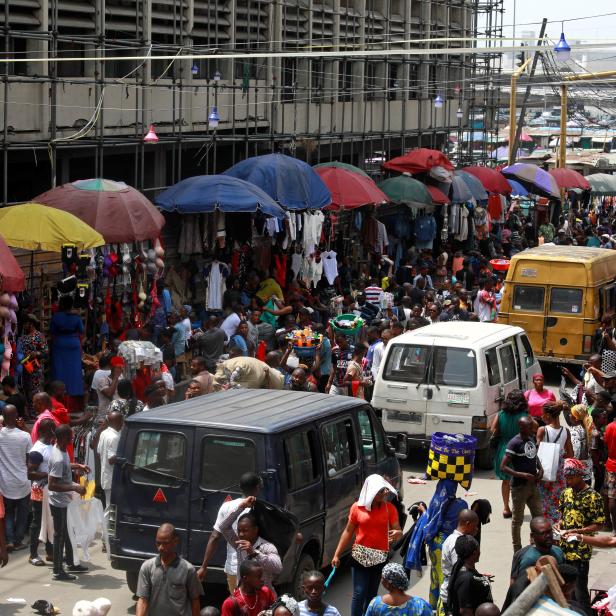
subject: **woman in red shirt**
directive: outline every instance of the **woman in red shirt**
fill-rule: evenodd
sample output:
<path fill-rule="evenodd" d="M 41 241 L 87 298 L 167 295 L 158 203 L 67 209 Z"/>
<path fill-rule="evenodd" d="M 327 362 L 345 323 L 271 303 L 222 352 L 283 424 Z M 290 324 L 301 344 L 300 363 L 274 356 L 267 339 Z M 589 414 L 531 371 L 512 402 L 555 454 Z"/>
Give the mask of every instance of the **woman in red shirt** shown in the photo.
<path fill-rule="evenodd" d="M 340 558 L 355 537 L 352 550 L 352 574 L 353 590 L 351 610 L 351 616 L 363 616 L 370 602 L 378 593 L 382 570 L 388 559 L 390 544 L 398 540 L 402 535 L 396 508 L 387 500 L 388 494 L 397 495 L 395 488 L 380 475 L 374 474 L 367 477 L 362 488 L 358 501 L 351 506 L 347 525 L 341 536 L 335 553 L 332 559 L 332 566 L 337 568 L 340 564 Z"/>

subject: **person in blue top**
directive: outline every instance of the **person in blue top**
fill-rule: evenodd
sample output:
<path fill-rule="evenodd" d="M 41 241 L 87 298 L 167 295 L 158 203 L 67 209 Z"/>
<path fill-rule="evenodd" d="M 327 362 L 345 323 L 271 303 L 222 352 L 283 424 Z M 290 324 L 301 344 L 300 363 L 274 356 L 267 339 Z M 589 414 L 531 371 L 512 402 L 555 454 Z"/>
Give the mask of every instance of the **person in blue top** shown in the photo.
<path fill-rule="evenodd" d="M 51 379 L 61 381 L 65 384 L 67 394 L 71 396 L 83 396 L 84 390 L 82 371 L 82 346 L 81 339 L 84 333 L 84 325 L 80 316 L 72 311 L 73 305 L 73 298 L 66 294 L 59 299 L 57 312 L 52 316 L 50 324 L 51 342 Z"/>
<path fill-rule="evenodd" d="M 230 338 L 229 343 L 230 348 L 234 346 L 240 350 L 240 355 L 245 357 L 248 356 L 254 356 L 254 351 L 248 346 L 252 347 L 248 339 L 249 330 L 248 323 L 244 320 L 239 323 L 237 329 L 237 333 Z"/>
<path fill-rule="evenodd" d="M 441 564 L 442 546 L 445 540 L 454 530 L 457 526 L 458 514 L 463 510 L 469 508 L 466 501 L 456 497 L 458 482 L 447 479 L 440 479 L 437 484 L 435 492 L 426 511 L 417 521 L 413 529 L 405 561 L 405 566 L 408 570 L 422 572 L 422 555 L 424 551 L 424 544 L 428 549 L 431 567 L 430 574 L 430 606 L 436 611 L 441 586 L 443 582 L 443 573 Z"/>
<path fill-rule="evenodd" d="M 403 567 L 397 563 L 388 563 L 383 569 L 381 583 L 388 593 L 376 597 L 371 601 L 364 616 L 389 616 L 395 614 L 395 616 L 432 616 L 432 610 L 429 604 L 421 598 L 409 595 L 405 592 L 409 585 L 409 580 Z"/>

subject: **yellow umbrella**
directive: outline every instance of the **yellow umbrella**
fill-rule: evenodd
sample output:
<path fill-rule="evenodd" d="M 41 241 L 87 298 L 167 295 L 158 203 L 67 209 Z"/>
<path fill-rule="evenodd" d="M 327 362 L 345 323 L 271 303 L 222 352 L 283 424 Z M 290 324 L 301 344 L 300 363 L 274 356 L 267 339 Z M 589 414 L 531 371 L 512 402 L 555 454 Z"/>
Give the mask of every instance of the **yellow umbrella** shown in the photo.
<path fill-rule="evenodd" d="M 12 247 L 30 250 L 38 250 L 60 252 L 63 244 L 72 243 L 83 249 L 92 248 L 106 244 L 102 235 L 72 214 L 61 210 L 36 203 L 27 203 L 0 209 L 0 229 L 7 245 Z"/>

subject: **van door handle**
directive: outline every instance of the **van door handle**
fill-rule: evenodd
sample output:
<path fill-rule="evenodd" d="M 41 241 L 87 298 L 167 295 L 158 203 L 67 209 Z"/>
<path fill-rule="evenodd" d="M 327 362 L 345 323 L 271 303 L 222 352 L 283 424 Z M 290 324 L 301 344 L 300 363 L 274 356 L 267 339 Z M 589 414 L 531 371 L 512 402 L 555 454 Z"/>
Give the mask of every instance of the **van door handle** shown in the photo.
<path fill-rule="evenodd" d="M 555 326 L 558 320 L 557 318 L 552 316 L 548 316 L 547 318 L 546 316 L 546 327 L 551 327 Z"/>
<path fill-rule="evenodd" d="M 406 390 L 408 389 L 408 386 L 400 385 L 388 385 L 387 387 L 391 389 L 395 389 Z"/>
<path fill-rule="evenodd" d="M 442 420 L 443 423 L 456 424 L 464 424 L 464 421 L 460 420 Z"/>

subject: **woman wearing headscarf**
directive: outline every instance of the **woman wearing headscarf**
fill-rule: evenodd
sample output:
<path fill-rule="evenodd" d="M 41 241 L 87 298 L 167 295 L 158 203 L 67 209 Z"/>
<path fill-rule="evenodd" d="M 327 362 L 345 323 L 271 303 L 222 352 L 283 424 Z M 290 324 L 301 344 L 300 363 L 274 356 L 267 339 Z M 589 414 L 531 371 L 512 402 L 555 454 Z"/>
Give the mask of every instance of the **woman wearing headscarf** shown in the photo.
<path fill-rule="evenodd" d="M 497 443 L 494 458 L 494 472 L 501 481 L 501 491 L 503 502 L 503 518 L 512 518 L 510 504 L 510 476 L 502 472 L 500 468 L 508 442 L 519 432 L 518 423 L 519 419 L 528 414 L 528 404 L 525 394 L 519 390 L 513 390 L 507 396 L 503 404 L 502 409 L 495 417 L 491 426 L 492 438 Z"/>
<path fill-rule="evenodd" d="M 352 549 L 352 576 L 353 590 L 351 610 L 351 616 L 363 616 L 370 602 L 377 594 L 383 568 L 388 559 L 390 544 L 399 540 L 402 535 L 397 511 L 394 505 L 386 500 L 389 494 L 397 495 L 395 488 L 380 475 L 374 474 L 367 477 L 363 485 L 358 501 L 351 506 L 347 525 L 342 534 L 332 560 L 332 566 L 339 567 L 341 557 L 355 537 Z"/>
<path fill-rule="evenodd" d="M 455 549 L 458 558 L 453 567 L 449 583 L 449 588 L 446 612 L 452 616 L 473 616 L 478 606 L 487 602 L 492 602 L 490 580 L 476 570 L 475 566 L 480 557 L 480 551 L 479 544 L 476 539 L 469 535 L 462 535 L 456 540 Z"/>
<path fill-rule="evenodd" d="M 573 457 L 581 461 L 585 467 L 584 478 L 586 483 L 591 484 L 593 475 L 593 465 L 590 453 L 590 446 L 592 441 L 593 421 L 585 404 L 579 404 L 573 406 L 570 411 L 569 422 L 572 447 L 573 447 Z"/>
<path fill-rule="evenodd" d="M 409 585 L 409 580 L 403 566 L 397 563 L 388 563 L 382 570 L 381 583 L 388 593 L 376 597 L 371 601 L 364 616 L 432 616 L 432 610 L 427 602 L 421 598 L 409 595 L 405 592 Z"/>
<path fill-rule="evenodd" d="M 190 399 L 204 395 L 212 392 L 213 382 L 213 376 L 209 373 L 202 373 L 192 379 L 188 385 L 185 395 L 185 399 Z"/>
<path fill-rule="evenodd" d="M 475 512 L 479 519 L 479 525 L 475 537 L 478 543 L 481 545 L 482 526 L 490 523 L 490 517 L 492 513 L 492 507 L 490 502 L 486 499 L 476 499 L 471 506 L 471 510 Z"/>
<path fill-rule="evenodd" d="M 414 528 L 406 558 L 405 567 L 410 570 L 422 571 L 421 557 L 424 544 L 428 547 L 431 566 L 430 575 L 430 590 L 429 603 L 433 610 L 437 609 L 440 588 L 443 581 L 443 574 L 441 566 L 441 551 L 444 541 L 453 531 L 457 527 L 458 515 L 461 510 L 468 508 L 468 504 L 462 499 L 456 497 L 458 482 L 447 479 L 440 479 L 437 484 L 435 493 L 431 500 L 427 510 L 418 520 Z"/>

